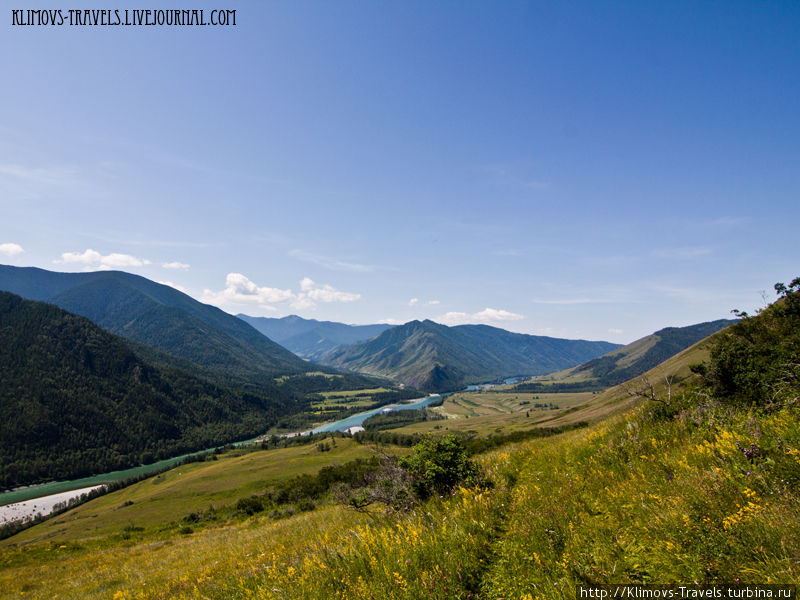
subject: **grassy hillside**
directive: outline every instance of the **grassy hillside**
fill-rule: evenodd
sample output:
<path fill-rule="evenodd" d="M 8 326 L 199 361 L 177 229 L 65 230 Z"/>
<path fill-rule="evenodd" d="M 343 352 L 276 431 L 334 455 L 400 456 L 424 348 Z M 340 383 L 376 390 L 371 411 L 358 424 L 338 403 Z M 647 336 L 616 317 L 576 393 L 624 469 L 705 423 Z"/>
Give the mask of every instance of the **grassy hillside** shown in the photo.
<path fill-rule="evenodd" d="M 638 376 L 701 340 L 737 321 L 734 320 L 718 320 L 685 327 L 668 327 L 580 365 L 539 378 L 537 382 L 520 384 L 516 389 L 532 391 L 543 388 L 536 383 L 554 382 L 561 389 L 600 389 L 613 386 Z"/>
<path fill-rule="evenodd" d="M 442 391 L 458 389 L 469 383 L 481 382 L 517 375 L 541 374 L 579 363 L 613 349 L 616 345 L 605 342 L 593 342 L 517 334 L 484 325 L 469 325 L 449 327 L 426 320 L 412 322 L 390 329 L 367 341 L 330 351 L 322 356 L 321 362 L 350 370 L 389 377 L 410 386 L 427 391 Z"/>

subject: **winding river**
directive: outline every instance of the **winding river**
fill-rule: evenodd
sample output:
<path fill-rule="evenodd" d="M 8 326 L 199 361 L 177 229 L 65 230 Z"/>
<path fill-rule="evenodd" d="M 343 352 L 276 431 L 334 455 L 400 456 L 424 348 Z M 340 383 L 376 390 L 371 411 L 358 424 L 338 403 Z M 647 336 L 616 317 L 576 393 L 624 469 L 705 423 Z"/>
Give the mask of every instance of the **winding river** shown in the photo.
<path fill-rule="evenodd" d="M 441 398 L 441 394 L 433 394 L 407 403 L 391 404 L 374 409 L 356 414 L 341 420 L 319 426 L 309 432 L 313 434 L 337 431 L 343 432 L 352 427 L 361 426 L 366 419 L 382 412 L 386 412 L 396 410 L 410 410 L 423 408 L 437 401 Z"/>
<path fill-rule="evenodd" d="M 167 459 L 151 464 L 68 481 L 59 481 L 17 489 L 0 493 L 0 506 L 22 503 L 52 495 L 60 502 L 79 495 L 87 490 L 84 489 L 104 484 L 158 472 L 171 466 L 176 465 L 189 456 L 212 452 L 214 448 Z M 304 434 L 344 431 L 351 427 L 359 426 L 369 417 L 387 410 L 405 410 L 422 408 L 438 400 L 441 396 L 436 393 L 407 403 L 391 404 L 353 415 L 344 419 L 322 425 Z M 10 507 L 1 514 L 5 517 L 13 514 L 17 519 L 16 507 Z M 261 437 L 237 443 L 239 445 L 257 442 Z M 36 506 L 41 509 L 44 502 L 39 502 Z M 27 510 L 27 514 L 35 514 Z"/>

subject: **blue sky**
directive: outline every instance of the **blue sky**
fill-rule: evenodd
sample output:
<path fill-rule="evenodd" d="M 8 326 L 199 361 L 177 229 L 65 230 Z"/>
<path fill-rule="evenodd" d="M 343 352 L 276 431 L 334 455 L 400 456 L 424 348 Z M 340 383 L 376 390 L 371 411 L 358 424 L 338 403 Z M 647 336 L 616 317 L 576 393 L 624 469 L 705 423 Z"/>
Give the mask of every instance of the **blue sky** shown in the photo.
<path fill-rule="evenodd" d="M 236 28 L 126 28 L 12 27 L 10 3 L 2 2 L 0 48 L 0 263 L 68 271 L 118 268 L 168 283 L 234 313 L 274 316 L 293 315 L 355 323 L 431 318 L 448 324 L 482 322 L 526 333 L 628 342 L 662 327 L 728 317 L 731 308 L 754 309 L 773 297 L 772 284 L 800 275 L 800 35 L 800 5 L 794 2 L 228 2 L 221 7 L 238 10 Z M 138 4 L 78 2 L 77 8 L 136 8 Z M 183 8 L 220 8 L 198 0 L 171 4 Z"/>

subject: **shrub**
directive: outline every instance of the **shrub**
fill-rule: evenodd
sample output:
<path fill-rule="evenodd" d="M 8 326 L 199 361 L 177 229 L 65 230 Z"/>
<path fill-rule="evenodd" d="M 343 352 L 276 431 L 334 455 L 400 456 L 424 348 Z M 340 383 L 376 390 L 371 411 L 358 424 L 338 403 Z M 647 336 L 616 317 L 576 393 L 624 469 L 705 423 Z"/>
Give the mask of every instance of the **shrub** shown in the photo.
<path fill-rule="evenodd" d="M 243 498 L 238 501 L 236 505 L 236 510 L 251 516 L 265 509 L 262 498 L 256 496 L 252 496 L 247 498 Z"/>
<path fill-rule="evenodd" d="M 415 492 L 420 499 L 425 499 L 433 495 L 441 495 L 449 492 L 459 483 L 468 483 L 477 479 L 479 472 L 477 464 L 470 460 L 467 449 L 461 440 L 456 435 L 451 434 L 440 438 L 428 438 L 415 445 L 411 455 L 401 459 L 400 465 L 410 473 L 413 479 Z"/>

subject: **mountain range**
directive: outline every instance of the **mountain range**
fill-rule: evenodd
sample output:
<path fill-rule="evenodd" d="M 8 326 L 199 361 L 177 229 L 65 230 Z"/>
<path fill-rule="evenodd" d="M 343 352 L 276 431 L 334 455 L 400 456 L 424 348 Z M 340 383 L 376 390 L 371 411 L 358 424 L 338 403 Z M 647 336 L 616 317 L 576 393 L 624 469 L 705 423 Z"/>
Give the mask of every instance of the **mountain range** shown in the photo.
<path fill-rule="evenodd" d="M 478 383 L 512 376 L 544 374 L 581 363 L 620 347 L 617 343 L 571 340 L 515 333 L 485 325 L 465 325 L 450 327 L 426 320 L 411 322 L 391 328 L 368 340 L 330 350 L 318 359 L 324 364 L 359 372 L 385 376 L 421 390 L 430 391 L 443 391 L 457 389 L 469 383 Z"/>
<path fill-rule="evenodd" d="M 336 322 L 307 319 L 294 315 L 278 318 L 254 317 L 239 313 L 237 316 L 274 341 L 301 357 L 313 360 L 319 359 L 323 354 L 337 346 L 348 345 L 369 339 L 393 327 L 392 325 L 379 324 L 369 325 L 350 325 Z"/>
<path fill-rule="evenodd" d="M 312 366 L 254 329 L 243 321 L 215 307 L 201 303 L 173 288 L 136 275 L 118 271 L 104 271 L 85 273 L 58 273 L 31 267 L 23 268 L 0 265 L 0 289 L 17 294 L 27 299 L 47 302 L 87 318 L 110 332 L 135 341 L 157 352 L 148 358 L 158 362 L 170 362 L 169 357 L 176 357 L 197 366 L 197 372 L 210 373 L 225 381 L 243 381 L 265 387 L 277 376 L 301 374 L 320 369 Z"/>
<path fill-rule="evenodd" d="M 534 382 L 519 384 L 516 389 L 534 391 L 546 387 L 552 391 L 576 391 L 582 389 L 601 389 L 616 385 L 639 376 L 698 342 L 738 321 L 722 319 L 683 327 L 670 327 L 664 328 L 600 357 L 595 358 L 580 365 L 547 375 Z"/>

